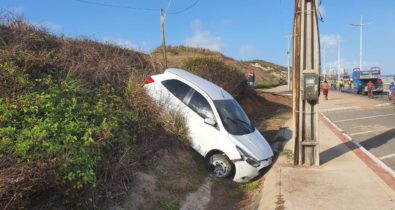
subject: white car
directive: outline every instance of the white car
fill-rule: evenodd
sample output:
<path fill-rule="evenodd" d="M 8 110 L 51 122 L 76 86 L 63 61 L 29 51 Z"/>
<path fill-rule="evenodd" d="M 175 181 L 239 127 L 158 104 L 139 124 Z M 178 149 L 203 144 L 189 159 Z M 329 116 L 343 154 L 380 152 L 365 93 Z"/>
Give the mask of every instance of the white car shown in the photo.
<path fill-rule="evenodd" d="M 269 144 L 256 128 L 253 125 L 237 101 L 226 91 L 214 84 L 204 79 L 186 71 L 180 69 L 170 68 L 161 74 L 150 76 L 146 79 L 144 86 L 150 96 L 161 106 L 165 106 L 165 110 L 180 113 L 185 118 L 191 139 L 191 146 L 199 153 L 208 160 L 210 172 L 216 177 L 223 178 L 233 175 L 234 182 L 247 182 L 258 175 L 260 170 L 272 164 L 273 153 Z"/>

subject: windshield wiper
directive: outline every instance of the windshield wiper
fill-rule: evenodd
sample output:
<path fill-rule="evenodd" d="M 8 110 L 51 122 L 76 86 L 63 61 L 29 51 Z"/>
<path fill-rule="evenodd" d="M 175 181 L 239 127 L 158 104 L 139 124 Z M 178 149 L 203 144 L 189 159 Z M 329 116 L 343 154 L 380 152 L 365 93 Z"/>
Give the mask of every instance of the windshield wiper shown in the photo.
<path fill-rule="evenodd" d="M 239 119 L 233 119 L 229 117 L 225 117 L 228 119 L 232 122 L 237 125 L 238 123 L 236 122 L 240 122 L 248 126 L 248 129 L 249 127 L 252 131 L 253 129 L 250 123 L 244 121 Z"/>
<path fill-rule="evenodd" d="M 235 120 L 242 123 L 246 125 L 251 129 L 252 129 L 254 128 L 250 125 L 252 124 L 239 119 L 233 119 Z"/>

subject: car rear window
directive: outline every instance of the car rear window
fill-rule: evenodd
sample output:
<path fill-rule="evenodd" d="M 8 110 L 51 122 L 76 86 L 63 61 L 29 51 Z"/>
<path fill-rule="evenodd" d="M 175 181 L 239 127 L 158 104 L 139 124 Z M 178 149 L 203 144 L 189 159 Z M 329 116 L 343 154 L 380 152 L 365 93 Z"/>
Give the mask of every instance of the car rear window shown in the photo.
<path fill-rule="evenodd" d="M 173 80 L 166 80 L 161 83 L 174 95 L 182 101 L 183 99 L 191 88 L 189 86 L 182 82 L 181 81 L 172 79 Z"/>

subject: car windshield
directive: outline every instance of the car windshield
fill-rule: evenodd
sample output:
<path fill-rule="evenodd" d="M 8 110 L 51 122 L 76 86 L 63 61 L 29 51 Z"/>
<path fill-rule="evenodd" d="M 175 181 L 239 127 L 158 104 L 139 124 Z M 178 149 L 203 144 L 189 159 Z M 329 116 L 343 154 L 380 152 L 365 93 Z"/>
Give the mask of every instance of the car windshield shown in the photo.
<path fill-rule="evenodd" d="M 230 134 L 235 135 L 243 135 L 247 134 L 252 133 L 255 129 L 251 122 L 245 113 L 236 100 L 232 99 L 230 100 L 214 100 L 214 104 L 220 116 L 222 122 L 225 128 Z"/>

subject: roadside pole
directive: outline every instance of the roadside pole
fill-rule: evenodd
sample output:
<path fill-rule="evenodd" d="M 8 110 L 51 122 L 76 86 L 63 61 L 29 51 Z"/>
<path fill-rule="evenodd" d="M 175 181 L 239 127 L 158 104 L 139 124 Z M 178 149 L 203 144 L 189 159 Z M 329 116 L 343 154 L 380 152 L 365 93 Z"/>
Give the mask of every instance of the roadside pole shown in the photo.
<path fill-rule="evenodd" d="M 290 40 L 291 36 L 289 36 L 287 37 L 288 41 L 287 57 L 288 66 L 287 64 L 287 81 L 288 91 L 291 90 L 291 85 L 290 70 Z"/>
<path fill-rule="evenodd" d="M 294 165 L 319 165 L 319 148 L 318 125 L 318 105 L 320 65 L 320 51 L 318 25 L 318 0 L 295 0 L 294 32 L 293 37 L 294 37 L 293 69 L 293 120 L 294 156 Z"/>
<path fill-rule="evenodd" d="M 160 20 L 162 36 L 162 47 L 163 55 L 164 65 L 166 69 L 167 67 L 167 56 L 165 40 L 164 23 L 164 21 L 165 17 L 163 13 L 163 9 L 161 9 L 160 12 Z"/>

